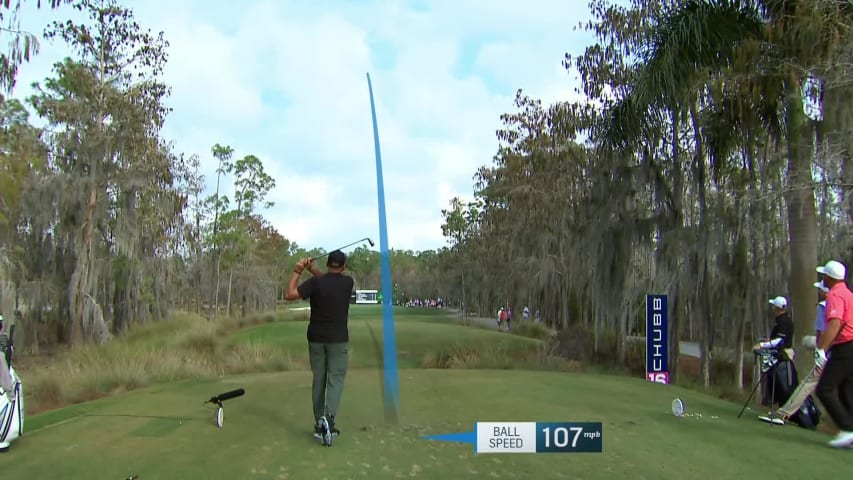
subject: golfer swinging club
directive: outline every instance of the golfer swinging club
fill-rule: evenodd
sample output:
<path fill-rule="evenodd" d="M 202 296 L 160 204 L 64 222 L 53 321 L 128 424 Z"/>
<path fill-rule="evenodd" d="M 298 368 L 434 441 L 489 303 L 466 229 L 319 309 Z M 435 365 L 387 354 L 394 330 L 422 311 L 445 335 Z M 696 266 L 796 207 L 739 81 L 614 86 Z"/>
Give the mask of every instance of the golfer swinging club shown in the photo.
<path fill-rule="evenodd" d="M 354 283 L 351 277 L 343 275 L 346 261 L 346 255 L 338 249 L 329 254 L 327 261 L 328 271 L 324 274 L 312 264 L 313 259 L 309 258 L 298 262 L 290 279 L 285 297 L 289 301 L 310 299 L 310 318 L 307 334 L 310 362 L 313 375 L 312 396 L 314 420 L 314 436 L 330 447 L 333 437 L 340 434 L 335 421 L 338 412 L 344 386 L 348 365 L 348 314 Z M 309 270 L 314 276 L 297 286 L 298 280 L 305 269 Z"/>

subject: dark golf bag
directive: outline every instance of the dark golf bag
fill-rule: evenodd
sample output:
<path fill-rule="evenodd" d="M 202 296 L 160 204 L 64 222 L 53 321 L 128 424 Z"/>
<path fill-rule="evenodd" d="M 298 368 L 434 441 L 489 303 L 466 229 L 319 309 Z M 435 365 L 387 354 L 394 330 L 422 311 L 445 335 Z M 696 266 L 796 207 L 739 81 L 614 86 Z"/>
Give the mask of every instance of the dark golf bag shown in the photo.
<path fill-rule="evenodd" d="M 782 351 L 769 351 L 770 358 L 763 360 L 768 367 L 765 376 L 765 380 L 762 405 L 772 409 L 775 404 L 780 406 L 785 404 L 796 388 L 799 382 L 796 368 L 793 361 Z"/>
<path fill-rule="evenodd" d="M 804 428 L 811 429 L 816 429 L 816 428 L 820 422 L 821 414 L 819 407 L 810 394 L 800 408 L 789 420 Z"/>

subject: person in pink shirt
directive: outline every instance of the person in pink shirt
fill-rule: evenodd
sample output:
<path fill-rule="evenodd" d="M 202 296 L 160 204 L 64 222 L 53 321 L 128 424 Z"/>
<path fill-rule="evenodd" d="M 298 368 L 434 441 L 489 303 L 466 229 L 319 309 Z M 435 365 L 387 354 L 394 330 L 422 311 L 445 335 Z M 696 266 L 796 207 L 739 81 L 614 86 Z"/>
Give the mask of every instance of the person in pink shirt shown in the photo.
<path fill-rule="evenodd" d="M 829 442 L 832 447 L 843 448 L 853 446 L 853 294 L 845 282 L 847 270 L 842 263 L 833 260 L 816 268 L 817 272 L 824 275 L 824 284 L 830 288 L 826 296 L 825 331 L 821 336 L 815 352 L 816 367 L 824 369 L 817 388 L 818 397 L 828 413 L 839 429 L 837 436 Z M 827 349 L 831 352 L 828 360 L 826 353 Z"/>

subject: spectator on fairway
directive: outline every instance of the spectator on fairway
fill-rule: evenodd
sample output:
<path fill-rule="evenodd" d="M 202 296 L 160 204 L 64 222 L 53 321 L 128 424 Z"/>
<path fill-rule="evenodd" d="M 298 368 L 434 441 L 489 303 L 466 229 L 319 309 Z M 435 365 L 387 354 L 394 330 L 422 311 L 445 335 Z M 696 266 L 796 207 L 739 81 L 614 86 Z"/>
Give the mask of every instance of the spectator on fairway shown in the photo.
<path fill-rule="evenodd" d="M 764 404 L 772 409 L 774 404 L 782 405 L 788 400 L 797 381 L 796 376 L 796 371 L 793 364 L 794 357 L 793 344 L 793 322 L 787 308 L 787 299 L 781 295 L 769 300 L 773 310 L 775 319 L 775 324 L 768 339 L 753 346 L 753 350 L 771 350 L 778 363 L 774 368 L 772 380 L 765 385 Z"/>
<path fill-rule="evenodd" d="M 508 316 L 507 310 L 503 307 L 502 306 L 499 312 L 498 329 L 500 332 L 501 327 L 507 320 L 507 314 Z"/>
<path fill-rule="evenodd" d="M 817 387 L 818 396 L 830 417 L 839 429 L 837 436 L 829 442 L 832 447 L 843 448 L 853 445 L 853 369 L 853 294 L 845 283 L 847 269 L 842 263 L 833 260 L 816 268 L 817 272 L 824 275 L 824 282 L 829 288 L 826 299 L 826 327 L 817 345 L 815 356 L 816 366 L 824 368 Z M 827 356 L 826 350 L 830 350 L 831 355 Z"/>
<path fill-rule="evenodd" d="M 312 396 L 314 419 L 314 435 L 321 437 L 325 434 L 324 428 L 328 427 L 334 436 L 340 433 L 336 426 L 336 417 L 338 413 L 348 367 L 348 316 L 350 301 L 355 283 L 351 277 L 343 275 L 346 262 L 346 255 L 338 249 L 328 254 L 327 265 L 328 271 L 324 274 L 315 267 L 311 258 L 298 262 L 290 279 L 286 296 L 286 300 L 310 299 L 310 318 L 307 333 L 310 363 L 313 375 Z M 298 280 L 306 268 L 314 275 L 297 287 Z"/>
<path fill-rule="evenodd" d="M 523 310 L 523 319 L 525 322 L 529 319 L 530 313 L 528 306 L 525 306 Z"/>
<path fill-rule="evenodd" d="M 816 365 L 799 385 L 785 404 L 776 411 L 772 412 L 765 416 L 759 416 L 759 420 L 780 425 L 786 424 L 788 420 L 798 412 L 809 396 L 813 394 L 817 386 L 822 373 L 822 368 Z M 816 308 L 815 328 L 816 334 L 815 340 L 817 345 L 820 341 L 821 335 L 825 328 L 825 304 L 826 294 L 829 290 L 822 281 L 813 284 L 818 290 L 819 303 Z"/>

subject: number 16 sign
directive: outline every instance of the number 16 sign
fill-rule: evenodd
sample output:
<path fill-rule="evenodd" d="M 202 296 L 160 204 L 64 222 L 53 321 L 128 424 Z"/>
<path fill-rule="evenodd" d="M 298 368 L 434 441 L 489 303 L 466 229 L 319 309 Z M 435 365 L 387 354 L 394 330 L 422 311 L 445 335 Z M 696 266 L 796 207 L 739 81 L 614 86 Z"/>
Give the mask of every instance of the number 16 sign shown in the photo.
<path fill-rule="evenodd" d="M 668 363 L 668 348 L 667 295 L 647 295 L 646 337 L 647 344 L 646 353 L 646 376 L 647 380 L 657 383 L 669 384 Z"/>

